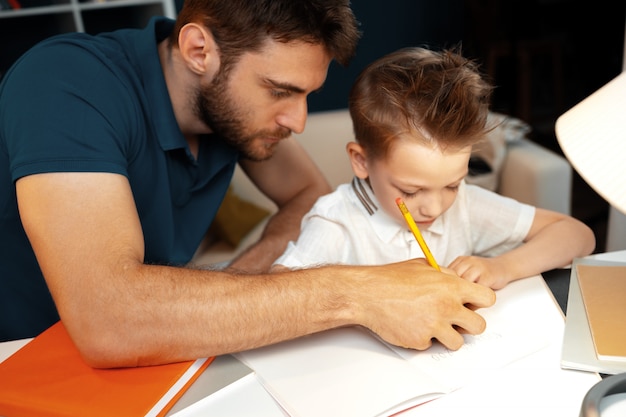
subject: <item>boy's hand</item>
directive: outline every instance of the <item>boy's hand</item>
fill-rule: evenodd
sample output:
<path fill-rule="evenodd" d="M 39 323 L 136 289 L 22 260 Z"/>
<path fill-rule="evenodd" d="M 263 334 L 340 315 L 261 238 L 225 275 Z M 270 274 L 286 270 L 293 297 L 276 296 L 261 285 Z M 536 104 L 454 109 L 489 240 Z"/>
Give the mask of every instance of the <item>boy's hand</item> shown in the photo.
<path fill-rule="evenodd" d="M 505 287 L 510 281 L 505 263 L 496 258 L 487 258 L 475 256 L 462 256 L 457 258 L 447 267 L 466 280 L 480 284 L 495 290 Z"/>

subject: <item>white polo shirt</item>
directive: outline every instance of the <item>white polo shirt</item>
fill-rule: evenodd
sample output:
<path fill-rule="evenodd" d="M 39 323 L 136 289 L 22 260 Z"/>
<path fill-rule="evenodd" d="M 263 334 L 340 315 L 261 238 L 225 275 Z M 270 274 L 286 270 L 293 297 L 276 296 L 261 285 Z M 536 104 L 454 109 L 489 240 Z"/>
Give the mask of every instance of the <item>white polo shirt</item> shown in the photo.
<path fill-rule="evenodd" d="M 293 268 L 327 264 L 376 265 L 401 261 L 424 256 L 412 233 L 404 223 L 399 223 L 383 211 L 367 182 L 355 177 L 350 184 L 342 184 L 333 192 L 320 198 L 301 223 L 301 232 L 297 241 L 289 243 L 285 253 L 274 263 Z M 458 256 L 476 255 L 486 257 L 493 257 L 519 246 L 527 235 L 534 219 L 535 208 L 480 187 L 462 182 L 457 197 L 452 206 L 427 229 L 420 230 L 434 257 L 440 265 L 447 266 Z"/>

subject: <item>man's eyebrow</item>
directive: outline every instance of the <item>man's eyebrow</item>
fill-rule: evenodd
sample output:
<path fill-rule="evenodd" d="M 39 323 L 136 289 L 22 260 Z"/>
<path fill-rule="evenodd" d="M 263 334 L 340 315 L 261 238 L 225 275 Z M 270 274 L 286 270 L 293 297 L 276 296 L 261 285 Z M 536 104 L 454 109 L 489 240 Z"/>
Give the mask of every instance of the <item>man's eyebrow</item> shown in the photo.
<path fill-rule="evenodd" d="M 266 82 L 276 88 L 282 89 L 290 91 L 301 94 L 305 94 L 306 92 L 305 90 L 299 87 L 289 83 L 281 82 L 267 78 L 266 77 Z M 319 89 L 314 90 L 314 92 L 321 90 L 321 86 Z"/>

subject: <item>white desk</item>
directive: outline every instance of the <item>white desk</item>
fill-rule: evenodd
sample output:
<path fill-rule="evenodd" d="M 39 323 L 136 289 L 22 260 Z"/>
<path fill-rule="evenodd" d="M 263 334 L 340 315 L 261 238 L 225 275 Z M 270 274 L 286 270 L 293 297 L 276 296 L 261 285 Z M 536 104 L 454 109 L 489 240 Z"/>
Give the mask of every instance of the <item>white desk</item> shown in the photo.
<path fill-rule="evenodd" d="M 598 374 L 561 369 L 559 364 L 564 325 L 562 314 L 555 301 L 553 313 L 537 324 L 556 329 L 548 346 L 501 369 L 488 370 L 474 383 L 450 394 L 402 413 L 403 416 L 437 416 L 448 415 L 509 417 L 522 416 L 545 417 L 578 416 L 582 399 L 589 389 L 601 379 Z M 270 417 L 282 417 L 286 415 L 264 390 L 255 375 L 251 373 L 213 394 L 217 387 L 233 379 L 229 366 L 234 366 L 228 355 L 209 366 L 205 372 L 181 399 L 190 405 L 180 411 L 180 405 L 169 414 L 178 417 L 216 415 Z M 28 340 L 0 343 L 0 362 L 25 344 Z M 528 278 L 541 281 L 547 298 L 552 296 L 541 277 Z M 626 252 L 619 252 L 621 259 L 625 259 Z"/>
<path fill-rule="evenodd" d="M 543 417 L 578 416 L 582 399 L 589 389 L 601 379 L 598 374 L 560 369 L 560 356 L 564 325 L 563 315 L 554 301 L 554 309 L 538 325 L 557 330 L 551 336 L 550 343 L 544 348 L 501 369 L 487 370 L 475 383 L 428 403 L 419 406 L 401 413 L 402 416 L 444 416 L 453 415 L 489 417 L 500 417 L 504 415 L 508 417 L 524 416 Z M 252 376 L 200 401 L 193 406 L 176 414 L 175 417 L 190 417 L 212 415 L 284 417 L 286 415 L 272 400 L 252 374 Z M 551 302 L 552 295 L 540 276 L 528 279 L 534 281 L 539 290 L 538 301 Z"/>

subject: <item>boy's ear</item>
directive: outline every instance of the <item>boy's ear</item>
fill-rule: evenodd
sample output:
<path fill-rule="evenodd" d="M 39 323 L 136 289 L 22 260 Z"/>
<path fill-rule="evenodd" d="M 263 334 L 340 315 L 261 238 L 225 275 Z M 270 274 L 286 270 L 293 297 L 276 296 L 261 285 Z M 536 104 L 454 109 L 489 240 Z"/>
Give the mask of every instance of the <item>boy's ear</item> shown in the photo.
<path fill-rule="evenodd" d="M 368 173 L 367 156 L 365 151 L 362 146 L 355 142 L 349 142 L 346 146 L 346 150 L 348 154 L 353 171 L 356 176 L 362 179 L 366 179 L 369 175 Z"/>
<path fill-rule="evenodd" d="M 207 75 L 211 77 L 219 70 L 220 58 L 217 46 L 210 30 L 199 24 L 193 23 L 188 23 L 180 31 L 178 44 L 181 56 L 189 69 L 193 72 L 202 76 Z"/>

